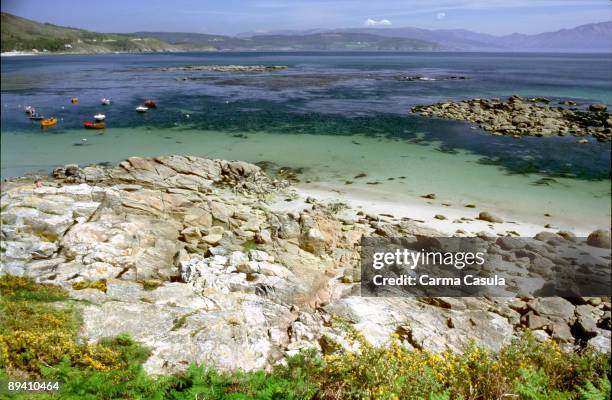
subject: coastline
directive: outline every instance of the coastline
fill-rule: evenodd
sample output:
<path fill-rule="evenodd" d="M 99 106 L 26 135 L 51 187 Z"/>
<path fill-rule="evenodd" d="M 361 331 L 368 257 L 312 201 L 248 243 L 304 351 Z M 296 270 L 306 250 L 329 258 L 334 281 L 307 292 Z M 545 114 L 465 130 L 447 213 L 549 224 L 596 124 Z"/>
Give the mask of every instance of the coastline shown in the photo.
<path fill-rule="evenodd" d="M 115 54 L 144 54 L 167 53 L 201 53 L 199 52 L 212 53 L 217 52 L 220 50 L 212 49 L 199 49 L 194 51 L 179 49 L 167 49 L 159 51 L 152 50 L 150 51 L 105 51 L 83 52 L 46 52 L 16 51 L 4 52 L 0 53 L 0 57 L 16 57 L 39 56 L 62 55 L 92 55 Z"/>
<path fill-rule="evenodd" d="M 225 132 L 207 132 L 205 146 L 195 131 L 172 132 L 178 143 L 170 143 L 164 130 L 152 135 L 146 130 L 109 129 L 109 133 L 123 137 L 125 145 L 122 156 L 133 154 L 152 157 L 162 146 L 169 152 L 178 152 L 188 146 L 194 155 L 205 155 L 211 158 L 246 160 L 250 162 L 274 160 L 270 175 L 278 178 L 278 169 L 295 171 L 297 180 L 295 189 L 305 198 L 309 196 L 344 202 L 353 202 L 364 210 L 421 220 L 427 225 L 451 235 L 460 229 L 473 234 L 482 230 L 505 234 L 508 230 L 531 236 L 541 231 L 568 230 L 584 236 L 596 229 L 606 229 L 602 222 L 609 219 L 609 202 L 593 196 L 606 196 L 606 181 L 596 184 L 586 181 L 558 178 L 549 185 L 534 185 L 542 176 L 506 175 L 498 169 L 476 163 L 477 157 L 461 154 L 449 155 L 436 151 L 434 147 L 417 146 L 362 136 L 304 135 L 296 136 L 266 133 L 251 134 L 246 138 L 235 138 Z M 47 172 L 64 161 L 59 156 L 65 148 L 83 138 L 83 133 L 75 130 L 61 137 L 51 136 L 35 137 L 42 144 L 33 156 Z M 89 137 L 89 145 L 80 147 L 70 161 L 80 165 L 85 165 L 114 151 L 113 143 L 101 136 Z M 475 219 L 482 210 L 518 223 L 490 224 Z M 22 148 L 14 140 L 25 136 L 3 135 L 3 145 L 15 149 Z M 419 160 L 426 157 L 441 168 L 433 170 Z M 3 162 L 24 162 L 11 155 L 3 152 Z M 145 136 L 151 149 L 138 150 Z M 435 192 L 437 199 L 427 199 L 420 196 Z M 367 173 L 366 177 L 355 179 L 359 173 Z M 436 219 L 435 215 L 444 215 L 446 220 Z M 462 218 L 471 218 L 460 223 L 453 222 Z M 406 162 L 405 155 L 410 155 L 411 162 Z M 551 224 L 553 228 L 545 228 L 545 224 Z M 464 207 L 473 203 L 474 208 Z M 110 159 L 113 163 L 120 160 Z"/>
<path fill-rule="evenodd" d="M 392 215 L 395 219 L 400 220 L 406 218 L 426 228 L 435 230 L 445 235 L 473 236 L 480 232 L 485 232 L 496 235 L 510 235 L 526 237 L 531 237 L 541 232 L 550 232 L 569 231 L 580 237 L 586 237 L 593 231 L 599 229 L 610 229 L 603 224 L 597 226 L 586 224 L 579 224 L 574 220 L 565 219 L 561 216 L 537 218 L 533 216 L 512 214 L 492 204 L 481 204 L 474 208 L 454 205 L 445 206 L 446 202 L 442 199 L 433 200 L 410 196 L 403 196 L 394 200 L 390 199 L 388 193 L 372 191 L 362 188 L 343 188 L 340 194 L 333 184 L 319 183 L 307 185 L 297 185 L 295 189 L 300 199 L 292 202 L 285 202 L 285 209 L 294 211 L 301 206 L 307 198 L 312 197 L 320 201 L 330 203 L 341 202 L 349 206 L 353 214 L 360 211 L 367 213 Z M 501 218 L 505 222 L 493 223 L 478 219 L 478 214 L 483 211 L 488 212 Z M 435 218 L 443 215 L 445 219 Z M 551 223 L 550 227 L 544 226 Z"/>
<path fill-rule="evenodd" d="M 495 353 L 526 331 L 536 331 L 541 340 L 554 340 L 565 353 L 588 349 L 605 353 L 610 351 L 610 332 L 604 314 L 610 303 L 598 297 L 581 297 L 578 305 L 559 297 L 507 297 L 421 297 L 417 294 L 399 295 L 389 286 L 389 297 L 360 295 L 369 280 L 367 263 L 362 266 L 363 239 L 387 241 L 402 237 L 420 246 L 449 235 L 447 220 L 437 226 L 430 220 L 401 219 L 400 215 L 424 214 L 425 206 L 381 202 L 382 214 L 354 196 L 342 198 L 350 208 L 338 204 L 333 192 L 293 186 L 288 181 L 267 175 L 259 166 L 245 162 L 176 155 L 150 158 L 130 157 L 113 167 L 66 165 L 54 169 L 51 176 L 2 181 L 3 231 L 0 274 L 31 278 L 39 283 L 61 286 L 77 304 L 84 324 L 78 336 L 92 343 L 124 333 L 152 350 L 142 367 L 152 375 L 183 373 L 191 363 L 203 363 L 224 371 L 269 369 L 306 349 L 322 356 L 330 352 L 325 340 L 346 344 L 346 328 L 328 323 L 336 318 L 344 319 L 370 344 L 381 348 L 390 344 L 394 334 L 405 329 L 416 334 L 406 336 L 405 347 L 437 353 L 448 351 L 460 353 L 472 342 Z M 609 230 L 593 232 L 586 241 L 569 233 L 538 232 L 529 246 L 522 238 L 480 232 L 476 240 L 487 249 L 494 267 L 511 268 L 507 288 L 543 289 L 554 265 L 564 265 L 591 279 L 601 274 L 601 263 L 610 246 Z M 593 269 L 576 268 L 572 256 L 562 252 L 567 247 L 595 255 Z M 570 331 L 577 311 L 593 321 L 586 332 Z M 530 310 L 537 310 L 539 319 L 535 321 Z M 529 228 L 520 224 L 524 236 Z"/>

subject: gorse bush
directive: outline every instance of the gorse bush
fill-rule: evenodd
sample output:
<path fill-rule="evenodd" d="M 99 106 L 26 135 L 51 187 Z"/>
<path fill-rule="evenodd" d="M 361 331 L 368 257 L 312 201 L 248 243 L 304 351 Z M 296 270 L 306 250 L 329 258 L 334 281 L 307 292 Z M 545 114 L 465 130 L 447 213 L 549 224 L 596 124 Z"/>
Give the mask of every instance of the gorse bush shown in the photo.
<path fill-rule="evenodd" d="M 142 362 L 148 357 L 141 348 L 126 337 L 104 340 L 94 346 L 77 339 L 77 333 L 82 323 L 78 314 L 71 303 L 67 301 L 69 297 L 66 291 L 56 286 L 36 284 L 27 278 L 3 276 L 0 279 L 0 367 L 19 375 L 26 374 L 35 377 L 40 376 L 42 368 L 58 364 L 67 356 L 75 366 L 102 371 L 116 370 L 127 367 L 132 361 Z"/>
<path fill-rule="evenodd" d="M 26 300 L 42 302 L 49 302 L 66 300 L 69 298 L 68 293 L 59 286 L 38 284 L 27 278 L 6 275 L 0 277 L 0 299 L 7 301 L 11 301 Z"/>
<path fill-rule="evenodd" d="M 497 354 L 472 344 L 461 353 L 445 352 L 437 354 L 419 350 L 410 350 L 403 346 L 399 337 L 393 337 L 389 347 L 376 347 L 369 344 L 361 334 L 347 327 L 348 342 L 359 349 L 356 353 L 338 350 L 324 357 L 325 365 L 317 379 L 321 388 L 320 398 L 391 399 L 427 399 L 433 394 L 442 398 L 447 395 L 454 399 L 500 399 L 513 393 L 525 399 L 538 399 L 537 394 L 550 399 L 554 398 L 565 399 L 583 398 L 594 382 L 600 382 L 600 390 L 605 390 L 605 382 L 610 373 L 610 355 L 589 352 L 575 353 L 563 353 L 557 344 L 551 341 L 539 343 L 528 332 L 503 348 Z"/>
<path fill-rule="evenodd" d="M 285 364 L 276 366 L 272 371 L 236 372 L 220 372 L 214 369 L 193 365 L 183 373 L 169 376 L 149 376 L 142 367 L 150 352 L 125 335 L 104 339 L 95 345 L 83 344 L 76 336 L 80 321 L 65 292 L 60 288 L 36 284 L 24 278 L 0 277 L 2 317 L 0 328 L 0 377 L 39 377 L 64 381 L 64 386 L 60 394 L 16 395 L 17 399 L 181 399 L 216 400 L 262 399 L 295 400 L 382 399 L 467 400 L 510 399 L 538 400 L 543 399 L 570 399 L 601 400 L 610 398 L 610 355 L 590 353 L 563 353 L 554 342 L 539 343 L 528 334 L 516 339 L 496 354 L 472 344 L 460 353 L 445 352 L 436 354 L 420 350 L 410 350 L 403 346 L 399 337 L 393 337 L 389 347 L 375 347 L 368 343 L 361 334 L 342 321 L 336 321 L 337 327 L 344 329 L 346 338 L 356 351 L 350 352 L 326 338 L 328 354 L 321 358 L 311 350 L 287 359 Z"/>
<path fill-rule="evenodd" d="M 96 289 L 106 293 L 107 289 L 107 283 L 106 279 L 100 279 L 102 280 L 92 281 L 84 281 L 76 282 L 72 284 L 72 288 L 76 290 L 91 289 Z"/>

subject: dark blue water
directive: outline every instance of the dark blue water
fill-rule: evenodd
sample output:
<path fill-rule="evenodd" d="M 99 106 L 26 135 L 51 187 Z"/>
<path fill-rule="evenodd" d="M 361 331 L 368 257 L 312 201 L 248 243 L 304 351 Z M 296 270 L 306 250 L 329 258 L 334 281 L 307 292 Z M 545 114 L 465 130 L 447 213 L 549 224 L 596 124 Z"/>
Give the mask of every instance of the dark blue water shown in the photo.
<path fill-rule="evenodd" d="M 19 106 L 31 105 L 44 114 L 61 118 L 61 124 L 46 134 L 61 135 L 81 128 L 83 121 L 102 109 L 107 115 L 108 126 L 120 128 L 183 129 L 203 131 L 225 131 L 229 134 L 263 131 L 292 135 L 301 134 L 345 135 L 360 134 L 394 137 L 425 144 L 440 143 L 439 150 L 450 153 L 459 150 L 467 150 L 481 156 L 481 162 L 498 166 L 510 174 L 540 173 L 551 176 L 575 177 L 582 179 L 608 179 L 610 175 L 610 143 L 598 143 L 578 147 L 573 137 L 511 139 L 506 137 L 493 137 L 464 123 L 425 118 L 408 113 L 412 106 L 453 99 L 503 97 L 515 94 L 526 96 L 545 96 L 553 101 L 574 100 L 583 108 L 594 102 L 612 103 L 612 56 L 606 55 L 434 53 L 223 53 L 2 57 L 2 135 L 18 135 L 39 130 L 38 126 L 25 118 Z M 229 73 L 161 71 L 162 67 L 211 64 L 270 65 L 288 65 L 288 70 L 269 73 Z M 144 115 L 135 114 L 134 107 L 147 98 L 158 100 L 159 108 Z M 397 77 L 415 75 L 438 79 L 431 81 L 402 81 Z M 114 105 L 104 108 L 98 104 L 101 97 L 111 97 Z M 79 98 L 79 104 L 73 107 L 68 100 L 73 96 Z M 466 79 L 447 79 L 452 76 L 460 76 Z M 3 169 L 12 167 L 3 161 Z"/>

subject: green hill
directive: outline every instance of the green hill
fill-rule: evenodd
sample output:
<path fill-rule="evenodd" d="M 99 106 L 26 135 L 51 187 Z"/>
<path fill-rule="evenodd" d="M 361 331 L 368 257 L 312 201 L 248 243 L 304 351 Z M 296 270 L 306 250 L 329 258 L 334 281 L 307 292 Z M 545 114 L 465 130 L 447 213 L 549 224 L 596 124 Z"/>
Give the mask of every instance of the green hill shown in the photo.
<path fill-rule="evenodd" d="M 1 52 L 21 51 L 85 53 L 133 52 L 182 51 L 241 50 L 358 50 L 380 51 L 440 50 L 438 43 L 417 39 L 379 36 L 371 33 L 351 32 L 332 32 L 301 35 L 261 35 L 244 38 L 220 35 L 168 32 L 140 32 L 128 34 L 97 33 L 85 30 L 37 22 L 6 13 L 1 13 Z"/>
<path fill-rule="evenodd" d="M 5 13 L 1 13 L 1 52 L 14 51 L 34 51 L 89 53 L 125 52 L 184 51 L 185 47 L 171 45 L 159 39 L 146 37 L 130 34 L 108 34 L 92 32 L 86 30 L 59 26 L 47 23 L 41 23 Z M 210 45 L 197 48 L 203 50 L 213 49 Z"/>
<path fill-rule="evenodd" d="M 207 44 L 219 50 L 345 50 L 394 51 L 427 50 L 439 50 L 440 46 L 436 43 L 416 39 L 388 37 L 365 33 L 341 32 L 308 34 L 304 35 L 260 35 L 244 38 L 217 35 L 190 33 L 168 32 L 140 32 L 136 34 L 163 40 L 174 45 L 189 46 Z"/>

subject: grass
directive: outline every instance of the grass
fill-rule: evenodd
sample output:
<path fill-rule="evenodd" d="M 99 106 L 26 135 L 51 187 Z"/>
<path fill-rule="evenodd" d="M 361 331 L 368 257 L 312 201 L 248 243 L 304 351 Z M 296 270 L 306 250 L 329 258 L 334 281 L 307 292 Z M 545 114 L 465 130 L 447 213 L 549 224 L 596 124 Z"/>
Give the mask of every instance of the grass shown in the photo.
<path fill-rule="evenodd" d="M 257 242 L 254 240 L 250 239 L 243 242 L 242 245 L 243 252 L 247 253 L 251 250 L 257 250 Z"/>
<path fill-rule="evenodd" d="M 158 280 L 144 280 L 139 283 L 141 283 L 144 290 L 148 291 L 152 291 L 163 285 L 163 282 Z"/>
<path fill-rule="evenodd" d="M 81 318 L 73 306 L 66 291 L 58 286 L 36 284 L 28 278 L 9 276 L 1 276 L 0 281 L 0 368 L 16 376 L 40 377 L 44 368 L 56 365 L 68 357 L 75 367 L 104 371 L 115 370 L 127 367 L 131 360 L 125 353 L 129 348 L 126 337 L 104 340 L 97 344 L 85 343 L 77 338 L 77 334 L 81 324 Z"/>
<path fill-rule="evenodd" d="M 496 354 L 471 344 L 461 353 L 447 352 L 436 354 L 420 350 L 408 350 L 401 343 L 400 337 L 394 337 L 390 346 L 384 348 L 372 346 L 356 331 L 343 321 L 333 322 L 345 331 L 347 340 L 358 348 L 358 352 L 347 352 L 327 337 L 326 355 L 321 357 L 312 352 L 304 352 L 286 360 L 286 364 L 274 367 L 271 371 L 236 372 L 222 372 L 203 366 L 192 365 L 184 373 L 166 376 L 151 376 L 146 374 L 143 365 L 150 352 L 126 335 L 104 339 L 96 344 L 84 344 L 76 337 L 81 321 L 63 289 L 46 285 L 38 285 L 27 279 L 3 276 L 0 280 L 0 378 L 38 378 L 60 380 L 65 383 L 60 394 L 16 395 L 16 399 L 190 399 L 225 400 L 251 399 L 308 400 L 373 399 L 381 400 L 404 399 L 444 400 L 449 399 L 479 400 L 484 399 L 573 399 L 600 400 L 610 398 L 610 356 L 585 351 L 580 353 L 563 353 L 554 342 L 539 343 L 528 334 L 516 339 Z"/>

